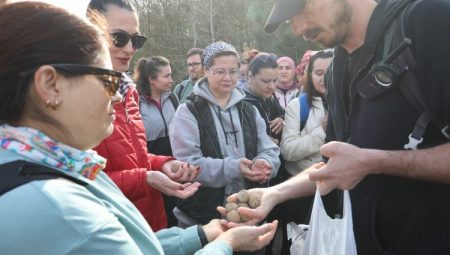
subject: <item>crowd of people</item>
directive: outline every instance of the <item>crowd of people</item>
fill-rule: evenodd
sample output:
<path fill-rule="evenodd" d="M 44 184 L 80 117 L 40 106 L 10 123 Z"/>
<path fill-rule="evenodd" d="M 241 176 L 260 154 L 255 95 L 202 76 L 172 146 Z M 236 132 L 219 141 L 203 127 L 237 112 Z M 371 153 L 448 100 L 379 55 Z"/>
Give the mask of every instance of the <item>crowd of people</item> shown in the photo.
<path fill-rule="evenodd" d="M 292 222 L 308 224 L 313 192 L 320 190 L 329 214 L 338 218 L 342 213 L 342 190 L 350 190 L 355 238 L 359 254 L 448 254 L 450 250 L 449 200 L 450 196 L 450 127 L 450 74 L 444 70 L 450 63 L 450 34 L 440 34 L 435 28 L 450 26 L 450 3 L 446 0 L 341 0 L 277 0 L 264 27 L 270 33 L 289 19 L 294 34 L 319 44 L 326 49 L 309 50 L 298 60 L 257 49 L 239 53 L 232 44 L 221 41 L 213 42 L 203 48 L 191 48 L 186 54 L 187 77 L 175 85 L 170 60 L 153 52 L 137 61 L 134 70 L 130 70 L 131 59 L 148 39 L 140 31 L 138 13 L 130 0 L 91 0 L 85 15 L 77 16 L 64 9 L 40 1 L 0 2 L 0 99 L 0 250 L 8 254 L 289 254 L 286 224 Z M 244 189 L 262 200 L 256 208 L 238 208 L 242 221 L 238 223 L 224 220 L 227 202 L 238 202 L 235 194 Z"/>

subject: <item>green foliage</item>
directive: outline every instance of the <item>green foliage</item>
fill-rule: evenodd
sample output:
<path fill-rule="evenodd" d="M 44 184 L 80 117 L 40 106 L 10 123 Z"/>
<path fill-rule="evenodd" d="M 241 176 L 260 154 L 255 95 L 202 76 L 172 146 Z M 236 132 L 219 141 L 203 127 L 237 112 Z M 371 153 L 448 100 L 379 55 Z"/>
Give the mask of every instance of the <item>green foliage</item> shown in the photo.
<path fill-rule="evenodd" d="M 263 51 L 274 53 L 280 56 L 291 56 L 297 63 L 307 49 L 318 49 L 318 46 L 307 42 L 300 38 L 294 38 L 291 32 L 289 24 L 282 24 L 278 30 L 271 34 L 264 32 L 264 24 L 271 10 L 274 0 L 133 0 L 139 13 L 141 26 L 141 30 L 149 39 L 143 48 L 137 52 L 133 61 L 136 62 L 139 58 L 159 55 L 167 57 L 171 62 L 174 80 L 177 82 L 186 76 L 185 54 L 191 47 L 198 47 L 202 48 L 212 42 L 212 33 L 217 40 L 221 40 L 231 43 L 241 52 L 254 48 Z M 209 20 L 213 21 L 212 30 Z"/>

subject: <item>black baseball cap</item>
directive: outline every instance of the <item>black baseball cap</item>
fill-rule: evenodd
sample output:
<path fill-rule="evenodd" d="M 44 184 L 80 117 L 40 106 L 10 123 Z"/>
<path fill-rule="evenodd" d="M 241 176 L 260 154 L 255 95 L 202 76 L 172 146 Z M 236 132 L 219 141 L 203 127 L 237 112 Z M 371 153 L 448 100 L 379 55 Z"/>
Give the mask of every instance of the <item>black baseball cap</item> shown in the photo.
<path fill-rule="evenodd" d="M 278 27 L 280 23 L 290 19 L 298 14 L 303 8 L 305 4 L 305 0 L 276 0 L 276 1 L 268 18 L 265 25 L 265 31 L 269 33 L 275 31 Z"/>

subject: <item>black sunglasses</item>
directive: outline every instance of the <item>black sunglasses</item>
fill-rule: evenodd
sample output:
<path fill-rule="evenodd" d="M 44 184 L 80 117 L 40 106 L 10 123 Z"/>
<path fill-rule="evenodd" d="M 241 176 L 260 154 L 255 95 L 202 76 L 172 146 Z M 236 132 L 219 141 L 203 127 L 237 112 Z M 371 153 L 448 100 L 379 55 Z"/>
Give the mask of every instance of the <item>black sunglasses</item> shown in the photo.
<path fill-rule="evenodd" d="M 97 76 L 103 82 L 105 87 L 108 91 L 111 96 L 115 95 L 118 89 L 122 79 L 122 73 L 117 71 L 92 66 L 77 64 L 49 64 L 57 70 L 71 75 L 93 75 Z"/>
<path fill-rule="evenodd" d="M 130 40 L 131 39 L 133 49 L 138 49 L 142 48 L 144 44 L 147 39 L 146 37 L 140 34 L 131 35 L 125 32 L 119 31 L 110 33 L 112 37 L 113 41 L 113 45 L 118 48 L 122 48 L 126 46 Z"/>

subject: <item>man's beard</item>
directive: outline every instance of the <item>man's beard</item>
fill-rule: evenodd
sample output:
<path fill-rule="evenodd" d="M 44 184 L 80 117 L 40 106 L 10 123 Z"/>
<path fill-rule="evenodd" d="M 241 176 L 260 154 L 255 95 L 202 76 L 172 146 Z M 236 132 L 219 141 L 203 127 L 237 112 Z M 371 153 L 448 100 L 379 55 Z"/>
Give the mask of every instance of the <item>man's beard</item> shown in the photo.
<path fill-rule="evenodd" d="M 334 37 L 332 37 L 329 41 L 321 42 L 319 43 L 323 46 L 327 48 L 335 47 L 335 46 L 344 44 L 347 39 L 348 33 L 348 31 L 350 27 L 350 23 L 352 16 L 352 10 L 346 0 L 341 0 L 338 2 L 341 2 L 340 8 L 340 12 L 336 15 L 335 21 L 333 26 L 332 29 L 335 33 Z"/>

